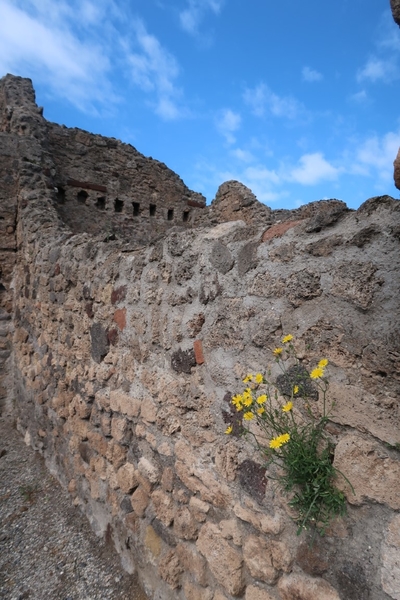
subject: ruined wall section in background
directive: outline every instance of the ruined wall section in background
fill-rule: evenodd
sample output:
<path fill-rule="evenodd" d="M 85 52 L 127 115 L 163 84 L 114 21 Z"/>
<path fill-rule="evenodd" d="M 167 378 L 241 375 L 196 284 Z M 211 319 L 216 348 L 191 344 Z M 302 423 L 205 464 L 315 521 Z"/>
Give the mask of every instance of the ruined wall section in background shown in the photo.
<path fill-rule="evenodd" d="M 121 239 L 133 246 L 147 243 L 158 238 L 168 229 L 174 226 L 184 228 L 191 227 L 194 214 L 205 207 L 205 198 L 187 188 L 181 179 L 162 163 L 139 153 L 136 149 L 113 138 L 107 138 L 76 129 L 67 129 L 54 124 L 48 124 L 48 148 L 56 167 L 48 173 L 57 192 L 57 209 L 64 222 L 76 233 L 87 232 L 91 234 Z"/>

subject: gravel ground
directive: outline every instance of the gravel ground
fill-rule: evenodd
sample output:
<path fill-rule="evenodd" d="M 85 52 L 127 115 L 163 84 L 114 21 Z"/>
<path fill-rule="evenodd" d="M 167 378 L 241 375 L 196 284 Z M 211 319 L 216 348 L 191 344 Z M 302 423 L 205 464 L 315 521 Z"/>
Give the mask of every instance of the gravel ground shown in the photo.
<path fill-rule="evenodd" d="M 0 600 L 146 600 L 147 597 L 138 585 L 136 579 L 122 570 L 118 555 L 92 532 L 88 522 L 77 507 L 73 506 L 69 496 L 46 469 L 42 457 L 26 445 L 9 417 L 1 416 L 0 421 Z"/>

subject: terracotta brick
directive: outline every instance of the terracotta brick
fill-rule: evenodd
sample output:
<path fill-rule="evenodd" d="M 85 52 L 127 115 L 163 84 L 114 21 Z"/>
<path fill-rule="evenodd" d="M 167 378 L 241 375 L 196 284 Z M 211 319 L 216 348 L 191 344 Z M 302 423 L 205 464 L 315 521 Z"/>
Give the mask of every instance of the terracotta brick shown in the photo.
<path fill-rule="evenodd" d="M 201 365 L 205 362 L 204 357 L 202 346 L 202 341 L 200 340 L 195 340 L 193 346 L 195 354 L 195 359 L 197 364 Z"/>

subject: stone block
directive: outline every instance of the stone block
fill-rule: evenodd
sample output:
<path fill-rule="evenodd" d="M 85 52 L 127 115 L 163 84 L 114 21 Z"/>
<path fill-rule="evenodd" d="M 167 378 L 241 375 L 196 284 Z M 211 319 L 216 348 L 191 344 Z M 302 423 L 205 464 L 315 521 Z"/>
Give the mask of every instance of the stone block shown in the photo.
<path fill-rule="evenodd" d="M 125 441 L 128 425 L 126 419 L 120 416 L 114 416 L 111 420 L 111 435 L 117 442 L 121 442 Z"/>
<path fill-rule="evenodd" d="M 357 435 L 349 435 L 340 440 L 335 450 L 334 466 L 346 476 L 354 489 L 354 493 L 347 482 L 339 474 L 336 485 L 343 490 L 349 503 L 359 505 L 368 499 L 385 504 L 396 510 L 400 510 L 400 461 L 389 457 L 387 450 L 376 442 L 368 441 Z"/>
<path fill-rule="evenodd" d="M 246 588 L 245 600 L 275 600 L 275 598 L 267 591 L 254 585 L 251 585 Z"/>
<path fill-rule="evenodd" d="M 141 401 L 134 398 L 120 389 L 110 391 L 109 402 L 109 407 L 115 412 L 119 412 L 126 415 L 131 418 L 139 415 L 141 407 Z"/>
<path fill-rule="evenodd" d="M 205 523 L 201 530 L 196 545 L 198 550 L 207 560 L 208 566 L 218 583 L 231 595 L 240 595 L 244 588 L 243 571 L 243 558 L 241 552 L 233 548 L 222 536 L 218 527 L 211 523 Z"/>
<path fill-rule="evenodd" d="M 153 423 L 156 421 L 157 413 L 157 407 L 153 401 L 148 399 L 142 401 L 140 415 L 143 420 L 148 423 Z"/>
<path fill-rule="evenodd" d="M 138 469 L 141 475 L 148 480 L 151 484 L 155 484 L 159 482 L 160 478 L 160 471 L 157 465 L 151 462 L 147 459 L 145 457 L 141 457 L 138 463 Z"/>
<path fill-rule="evenodd" d="M 161 559 L 159 566 L 159 573 L 162 579 L 168 583 L 172 589 L 180 588 L 180 581 L 183 570 L 175 551 L 171 550 Z"/>
<path fill-rule="evenodd" d="M 245 541 L 243 547 L 243 554 L 245 563 L 249 570 L 251 575 L 256 579 L 270 584 L 274 584 L 278 577 L 278 572 L 273 563 L 272 552 L 265 538 L 258 537 L 254 535 L 250 535 Z"/>
<path fill-rule="evenodd" d="M 107 354 L 109 349 L 109 344 L 106 331 L 103 326 L 99 323 L 95 323 L 90 327 L 91 345 L 91 353 L 92 357 L 95 362 L 100 363 L 104 358 Z"/>
<path fill-rule="evenodd" d="M 189 503 L 189 508 L 191 512 L 195 519 L 199 522 L 203 522 L 206 520 L 206 516 L 209 511 L 210 507 L 209 503 L 203 501 L 195 496 L 191 496 Z"/>
<path fill-rule="evenodd" d="M 139 483 L 137 478 L 137 474 L 134 465 L 130 463 L 126 463 L 118 470 L 116 475 L 118 484 L 121 490 L 125 493 L 129 493 L 133 490 L 138 487 Z"/>
<path fill-rule="evenodd" d="M 225 539 L 230 540 L 237 546 L 241 546 L 243 537 L 241 529 L 237 520 L 235 519 L 228 519 L 226 520 L 222 520 L 219 524 L 221 530 L 221 534 Z"/>
<path fill-rule="evenodd" d="M 187 507 L 183 507 L 178 509 L 175 514 L 174 521 L 173 530 L 175 535 L 180 538 L 186 540 L 193 540 L 197 539 L 198 529 L 198 524 Z"/>
<path fill-rule="evenodd" d="M 161 479 L 161 483 L 162 489 L 166 492 L 170 492 L 173 490 L 174 484 L 175 475 L 173 469 L 170 467 L 166 467 L 163 471 Z"/>
<path fill-rule="evenodd" d="M 187 578 L 184 583 L 183 588 L 184 593 L 187 600 L 213 600 L 213 591 L 209 588 L 203 588 L 193 583 Z"/>
<path fill-rule="evenodd" d="M 166 526 L 170 526 L 174 519 L 175 515 L 175 505 L 171 496 L 163 491 L 158 489 L 152 493 L 151 497 L 153 504 L 155 513 L 157 518 Z"/>
<path fill-rule="evenodd" d="M 336 590 L 326 581 L 320 578 L 315 578 L 299 573 L 291 573 L 293 574 L 283 576 L 278 583 L 278 589 L 282 600 L 292 600 L 296 598 L 303 600 L 342 600 Z"/>
<path fill-rule="evenodd" d="M 116 470 L 118 469 L 126 462 L 127 448 L 122 447 L 122 446 L 113 440 L 109 441 L 107 450 L 106 457 L 109 462 L 112 463 Z"/>
<path fill-rule="evenodd" d="M 189 349 L 184 351 L 180 349 L 172 353 L 171 361 L 171 365 L 172 369 L 178 373 L 182 373 L 191 374 L 191 369 L 196 366 L 195 354 L 193 349 Z"/>
<path fill-rule="evenodd" d="M 146 509 L 149 503 L 150 497 L 142 487 L 138 487 L 134 492 L 131 497 L 131 502 L 133 510 L 139 517 L 144 518 Z"/>
<path fill-rule="evenodd" d="M 207 586 L 207 573 L 206 562 L 203 556 L 202 556 L 195 550 L 191 544 L 179 543 L 176 549 L 177 554 L 182 565 L 185 571 L 191 575 L 195 581 L 197 583 L 202 586 Z"/>
<path fill-rule="evenodd" d="M 381 549 L 381 558 L 382 562 L 381 571 L 381 581 L 383 590 L 394 600 L 400 600 L 400 515 L 394 516 L 389 524 Z"/>
<path fill-rule="evenodd" d="M 233 257 L 229 249 L 223 244 L 218 240 L 213 246 L 210 256 L 210 262 L 220 273 L 225 274 L 229 272 L 232 268 L 235 262 Z"/>

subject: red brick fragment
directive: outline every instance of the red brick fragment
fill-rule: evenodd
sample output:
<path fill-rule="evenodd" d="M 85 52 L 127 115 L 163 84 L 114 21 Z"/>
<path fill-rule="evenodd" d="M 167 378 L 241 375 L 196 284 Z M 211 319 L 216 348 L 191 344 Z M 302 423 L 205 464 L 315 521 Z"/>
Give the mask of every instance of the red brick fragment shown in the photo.
<path fill-rule="evenodd" d="M 117 309 L 114 314 L 114 321 L 122 332 L 125 327 L 126 327 L 126 308 L 122 308 L 124 309 Z"/>
<path fill-rule="evenodd" d="M 195 359 L 197 364 L 202 365 L 205 361 L 202 346 L 202 341 L 200 340 L 195 340 L 193 346 L 195 354 Z"/>
<path fill-rule="evenodd" d="M 276 237 L 280 237 L 290 229 L 294 227 L 302 222 L 302 220 L 298 220 L 294 221 L 288 221 L 281 223 L 276 224 L 271 226 L 268 230 L 265 231 L 262 237 L 262 242 L 265 242 Z"/>

